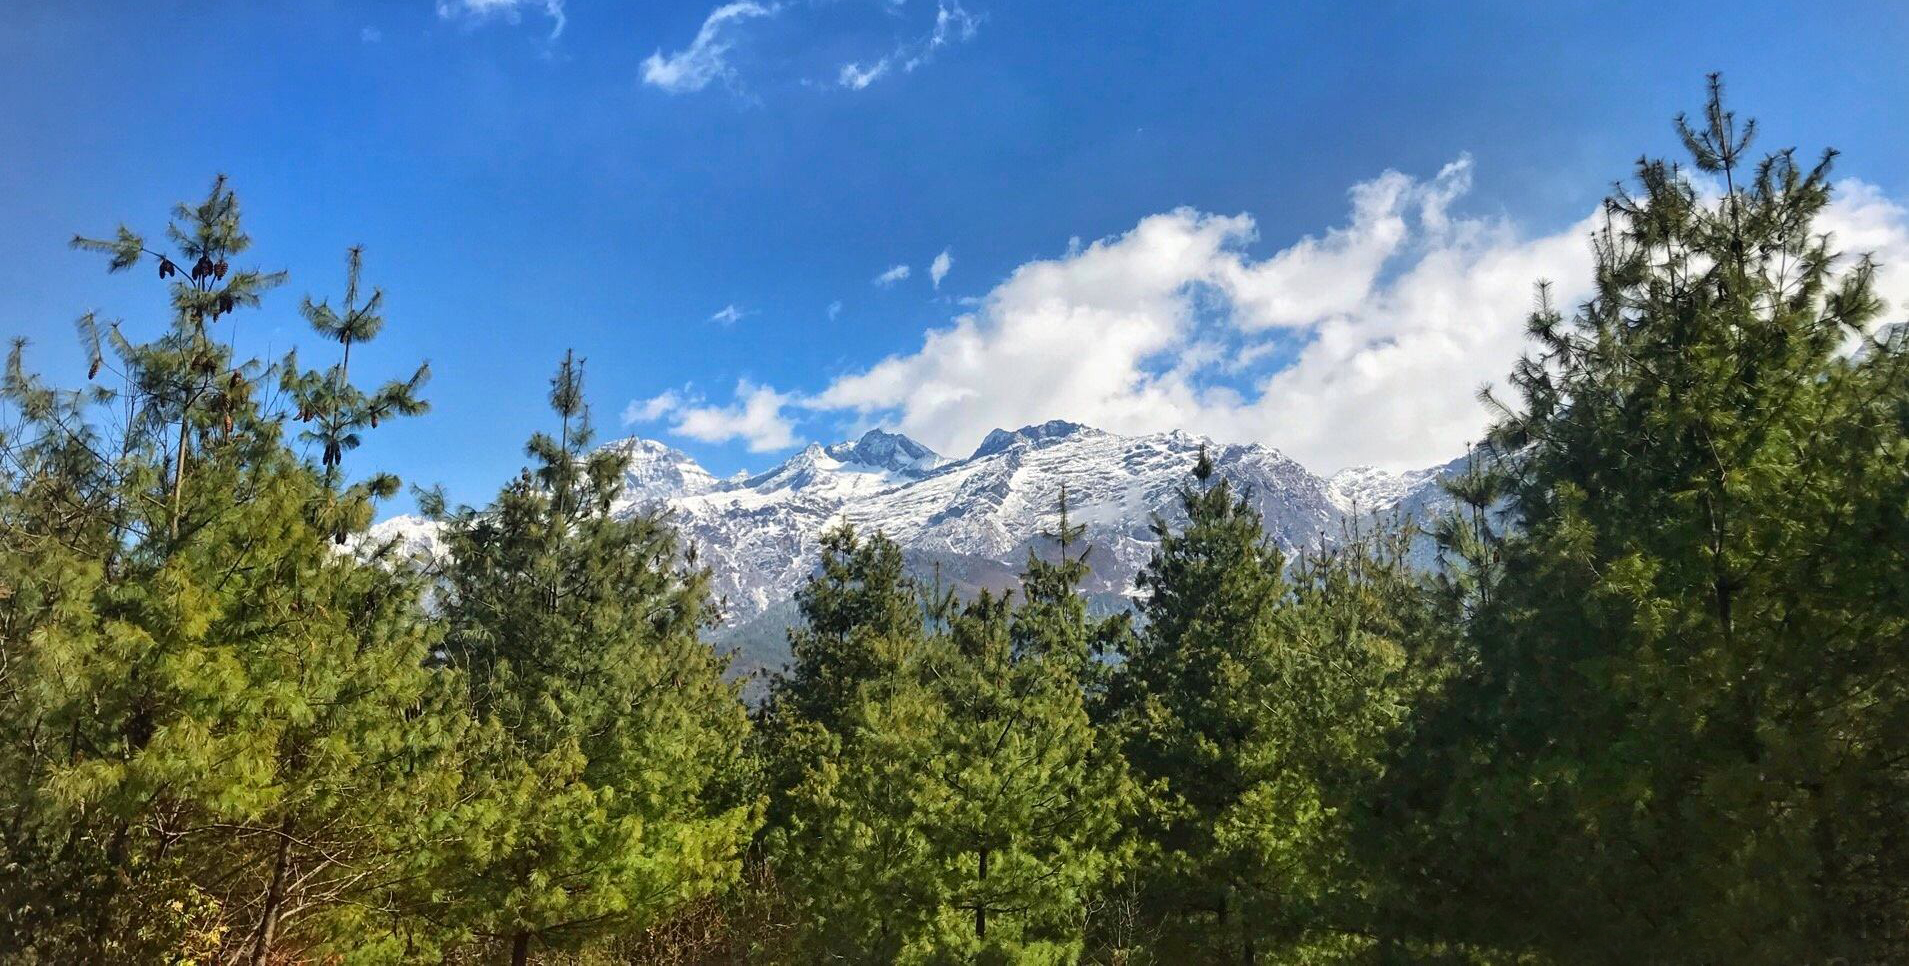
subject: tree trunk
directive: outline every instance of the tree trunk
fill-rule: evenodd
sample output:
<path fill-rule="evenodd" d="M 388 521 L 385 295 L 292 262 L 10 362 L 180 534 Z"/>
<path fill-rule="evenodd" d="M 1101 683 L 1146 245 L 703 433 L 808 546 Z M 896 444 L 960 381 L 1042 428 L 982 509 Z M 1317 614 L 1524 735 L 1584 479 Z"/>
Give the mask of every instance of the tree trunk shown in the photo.
<path fill-rule="evenodd" d="M 274 859 L 272 875 L 256 931 L 253 945 L 247 959 L 248 966 L 264 966 L 268 961 L 284 904 L 286 887 L 290 874 L 292 834 L 294 826 L 291 816 L 287 815 L 280 824 L 278 844 Z"/>
<path fill-rule="evenodd" d="M 114 871 L 102 893 L 93 897 L 92 947 L 96 951 L 103 952 L 109 947 L 112 927 L 112 913 L 119 893 L 131 883 L 127 869 L 126 842 L 130 827 L 122 821 L 115 831 L 107 848 L 107 866 Z M 76 840 L 69 838 L 69 844 Z"/>
<path fill-rule="evenodd" d="M 980 890 L 977 895 L 975 910 L 975 930 L 977 939 L 985 939 L 987 924 L 987 899 L 985 890 Z M 978 851 L 978 881 L 984 884 L 988 875 L 988 850 L 984 848 Z"/>
<path fill-rule="evenodd" d="M 526 932 L 520 932 L 513 938 L 511 953 L 511 966 L 526 966 L 529 962 L 529 955 L 531 936 Z"/>
<path fill-rule="evenodd" d="M 177 540 L 182 504 L 191 403 L 189 398 L 185 412 L 181 418 L 173 488 L 169 530 L 169 538 Z"/>

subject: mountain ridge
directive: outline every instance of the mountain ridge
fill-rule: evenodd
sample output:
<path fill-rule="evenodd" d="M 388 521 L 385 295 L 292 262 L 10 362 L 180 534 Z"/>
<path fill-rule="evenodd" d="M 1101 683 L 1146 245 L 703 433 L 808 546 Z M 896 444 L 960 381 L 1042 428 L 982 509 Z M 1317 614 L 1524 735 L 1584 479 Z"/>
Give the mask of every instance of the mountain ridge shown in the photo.
<path fill-rule="evenodd" d="M 1062 485 L 1066 486 L 1071 520 L 1085 525 L 1091 571 L 1083 590 L 1103 610 L 1124 607 L 1133 592 L 1134 576 L 1152 555 L 1155 517 L 1173 522 L 1178 514 L 1176 495 L 1204 447 L 1220 477 L 1232 481 L 1262 514 L 1269 539 L 1286 551 L 1332 539 L 1349 519 L 1401 508 L 1414 517 L 1445 505 L 1439 483 L 1458 463 L 1401 473 L 1357 467 L 1324 478 L 1263 443 L 1227 443 L 1182 431 L 1121 436 L 1063 419 L 994 431 L 967 458 L 951 459 L 902 434 L 874 428 L 855 440 L 811 445 L 762 473 L 718 479 L 681 450 L 636 436 L 603 444 L 630 459 L 616 513 L 665 512 L 709 568 L 722 609 L 722 636 L 738 645 L 752 664 L 773 664 L 795 595 L 815 568 L 821 535 L 839 522 L 887 535 L 901 546 L 913 571 L 936 572 L 954 590 L 1012 589 L 1028 555 L 1048 550 L 1040 536 L 1054 528 Z M 397 517 L 375 525 L 366 540 L 398 539 L 409 552 L 429 554 L 437 547 L 433 525 L 416 517 Z"/>

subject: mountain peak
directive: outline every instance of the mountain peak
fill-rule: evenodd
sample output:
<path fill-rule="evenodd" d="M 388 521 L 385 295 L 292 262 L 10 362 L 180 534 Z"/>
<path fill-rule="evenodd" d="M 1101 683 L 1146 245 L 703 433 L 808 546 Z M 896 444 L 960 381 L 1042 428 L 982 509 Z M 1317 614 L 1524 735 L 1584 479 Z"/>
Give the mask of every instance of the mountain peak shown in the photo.
<path fill-rule="evenodd" d="M 661 442 L 636 436 L 604 443 L 601 449 L 618 453 L 626 459 L 623 492 L 619 502 L 627 504 L 648 504 L 679 496 L 704 493 L 718 486 L 716 479 L 690 456 Z"/>
<path fill-rule="evenodd" d="M 1005 450 L 1019 443 L 1037 447 L 1043 444 L 1084 434 L 1097 434 L 1101 432 L 1081 424 L 1064 420 L 1055 419 L 1038 424 L 1029 425 L 1013 431 L 998 428 L 990 432 L 970 458 L 979 458 Z"/>
<path fill-rule="evenodd" d="M 893 471 L 910 476 L 920 476 L 948 462 L 933 450 L 907 436 L 872 428 L 857 440 L 840 442 L 827 447 L 823 451 L 830 457 L 845 463 L 854 463 Z"/>
<path fill-rule="evenodd" d="M 1442 478 L 1442 467 L 1405 471 L 1393 471 L 1366 465 L 1344 468 L 1325 480 L 1328 497 L 1343 511 L 1349 513 L 1356 510 L 1370 512 L 1392 506 L 1416 487 L 1428 481 Z"/>

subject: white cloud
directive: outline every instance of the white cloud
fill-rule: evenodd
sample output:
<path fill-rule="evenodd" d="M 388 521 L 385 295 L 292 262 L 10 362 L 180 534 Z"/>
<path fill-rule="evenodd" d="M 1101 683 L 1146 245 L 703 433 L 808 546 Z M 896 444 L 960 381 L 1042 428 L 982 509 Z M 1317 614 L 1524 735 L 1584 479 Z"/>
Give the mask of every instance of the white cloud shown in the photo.
<path fill-rule="evenodd" d="M 752 313 L 733 304 L 729 304 L 711 315 L 708 320 L 725 327 L 730 326 Z"/>
<path fill-rule="evenodd" d="M 903 63 L 903 69 L 910 72 L 929 61 L 937 50 L 954 41 L 964 42 L 972 39 L 978 31 L 980 19 L 968 13 L 957 1 L 952 3 L 943 2 L 937 4 L 937 18 L 933 29 L 928 38 L 913 51 L 908 53 Z"/>
<path fill-rule="evenodd" d="M 932 61 L 936 52 L 951 43 L 971 41 L 978 31 L 981 18 L 966 11 L 957 0 L 942 0 L 938 2 L 935 22 L 927 34 L 900 44 L 889 53 L 870 63 L 852 62 L 844 64 L 839 71 L 837 81 L 840 86 L 854 90 L 861 90 L 890 73 L 897 65 L 903 73 L 910 73 Z M 901 7 L 900 2 L 892 2 L 891 7 Z"/>
<path fill-rule="evenodd" d="M 702 90 L 718 79 L 728 79 L 734 74 L 725 57 L 734 46 L 733 30 L 736 25 L 748 20 L 774 16 L 781 10 L 780 5 L 741 0 L 717 7 L 707 16 L 690 45 L 682 50 L 666 55 L 659 49 L 643 62 L 643 81 L 671 93 L 684 93 Z"/>
<path fill-rule="evenodd" d="M 561 36 L 567 24 L 564 8 L 564 0 L 437 0 L 436 11 L 441 19 L 464 19 L 474 23 L 494 19 L 501 19 L 512 24 L 520 23 L 524 9 L 541 11 L 553 26 L 548 39 L 555 40 Z"/>
<path fill-rule="evenodd" d="M 897 264 L 877 275 L 872 281 L 875 286 L 886 288 L 910 277 L 911 273 L 911 267 L 905 264 Z"/>
<path fill-rule="evenodd" d="M 856 90 L 860 90 L 865 88 L 888 72 L 890 64 L 889 58 L 884 58 L 865 67 L 857 63 L 847 63 L 842 66 L 838 75 L 838 82 L 841 86 Z"/>
<path fill-rule="evenodd" d="M 677 390 L 668 390 L 647 400 L 634 400 L 627 405 L 622 415 L 622 422 L 627 425 L 643 422 L 654 422 L 687 405 L 687 401 L 683 393 Z"/>
<path fill-rule="evenodd" d="M 1568 307 L 1590 294 L 1592 216 L 1551 233 L 1531 234 L 1500 218 L 1455 216 L 1449 208 L 1470 187 L 1471 163 L 1462 157 L 1426 181 L 1390 171 L 1352 188 L 1347 224 L 1258 258 L 1248 250 L 1257 241 L 1254 220 L 1182 209 L 1145 218 L 1128 232 L 1022 265 L 950 326 L 927 332 L 920 348 L 837 378 L 804 406 L 883 420 L 945 452 L 965 452 L 990 429 L 1065 417 L 1122 433 L 1182 429 L 1277 446 L 1320 472 L 1360 463 L 1402 468 L 1442 463 L 1479 437 L 1489 417 L 1473 395 L 1480 384 L 1501 383 L 1527 345 L 1524 326 L 1537 280 L 1551 279 L 1558 304 Z M 1892 302 L 1891 321 L 1909 313 L 1909 212 L 1861 182 L 1844 181 L 1822 223 L 1844 252 L 1877 252 L 1879 292 Z"/>
<path fill-rule="evenodd" d="M 360 36 L 361 42 L 365 44 L 374 44 L 382 41 L 382 33 L 378 28 L 370 26 L 361 27 Z"/>
<path fill-rule="evenodd" d="M 1833 248 L 1851 257 L 1873 252 L 1878 263 L 1875 279 L 1876 292 L 1889 305 L 1879 322 L 1888 323 L 1909 320 L 1909 209 L 1885 197 L 1877 187 L 1854 179 L 1845 179 L 1837 184 L 1833 203 L 1818 221 L 1816 228 L 1831 234 Z"/>
<path fill-rule="evenodd" d="M 941 283 L 953 266 L 953 260 L 950 249 L 944 248 L 932 261 L 929 269 L 932 287 L 938 291 Z"/>
<path fill-rule="evenodd" d="M 842 300 L 833 300 L 826 308 L 827 318 L 831 321 L 836 320 L 840 315 L 844 307 Z"/>
<path fill-rule="evenodd" d="M 1590 294 L 1592 264 L 1588 238 L 1600 218 L 1594 213 L 1550 233 L 1527 233 L 1503 218 L 1454 215 L 1450 207 L 1470 188 L 1471 164 L 1462 157 L 1427 180 L 1388 171 L 1351 189 L 1347 223 L 1258 257 L 1254 219 L 1181 209 L 1145 217 L 1126 232 L 1087 244 L 1072 240 L 1060 256 L 1024 263 L 945 328 L 929 330 L 918 349 L 837 377 L 818 393 L 802 396 L 744 382 L 725 408 L 675 393 L 632 406 L 639 417 L 675 417 L 681 433 L 699 439 L 749 438 L 753 449 L 775 449 L 794 441 L 788 408 L 892 425 L 945 453 L 966 453 L 990 430 L 1063 417 L 1121 433 L 1184 429 L 1226 440 L 1274 445 L 1321 473 L 1360 464 L 1402 469 L 1443 463 L 1479 437 L 1490 418 L 1474 395 L 1483 383 L 1502 384 L 1514 361 L 1529 348 L 1524 327 L 1537 280 L 1553 281 L 1555 302 L 1567 309 Z M 1878 293 L 1891 303 L 1884 322 L 1909 318 L 1909 210 L 1864 182 L 1844 180 L 1819 224 L 1846 255 L 1876 254 Z"/>
<path fill-rule="evenodd" d="M 673 434 L 708 443 L 723 443 L 741 439 L 753 453 L 790 448 L 796 441 L 792 421 L 784 412 L 797 398 L 744 379 L 736 384 L 733 402 L 727 405 L 711 405 L 700 395 L 687 390 L 669 390 L 649 399 L 630 402 L 624 413 L 624 423 L 629 424 L 669 419 L 668 429 Z"/>

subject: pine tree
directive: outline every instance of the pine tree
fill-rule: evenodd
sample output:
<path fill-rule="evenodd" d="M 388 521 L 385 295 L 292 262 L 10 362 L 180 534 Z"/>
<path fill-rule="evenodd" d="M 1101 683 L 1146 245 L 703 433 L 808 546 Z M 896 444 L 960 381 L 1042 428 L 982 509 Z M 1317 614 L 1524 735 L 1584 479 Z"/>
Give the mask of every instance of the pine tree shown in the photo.
<path fill-rule="evenodd" d="M 613 513 L 624 470 L 623 458 L 608 448 L 593 451 L 580 362 L 567 355 L 552 384 L 551 404 L 559 423 L 558 435 L 535 434 L 526 449 L 536 463 L 485 509 L 446 513 L 437 499 L 427 501 L 444 520 L 450 560 L 443 573 L 444 655 L 467 676 L 471 712 L 480 727 L 466 770 L 466 805 L 455 817 L 464 845 L 438 871 L 441 915 L 508 949 L 513 962 L 526 962 L 534 946 L 570 948 L 619 929 L 640 928 L 736 880 L 742 849 L 753 831 L 754 807 L 723 794 L 735 781 L 748 723 L 734 686 L 722 681 L 722 662 L 696 635 L 707 618 L 707 574 L 687 568 L 672 530 L 659 518 Z"/>
<path fill-rule="evenodd" d="M 819 569 L 796 595 L 802 622 L 788 631 L 793 663 L 770 681 L 768 698 L 756 714 L 755 758 L 761 770 L 757 780 L 768 798 L 764 832 L 783 826 L 790 814 L 789 796 L 806 773 L 824 760 L 841 755 L 850 730 L 845 720 L 866 684 L 892 679 L 919 656 L 931 601 L 923 601 L 915 581 L 907 575 L 899 546 L 879 532 L 865 539 L 845 522 L 822 535 Z"/>
<path fill-rule="evenodd" d="M 1141 873 L 1142 899 L 1164 931 L 1163 949 L 1250 963 L 1263 953 L 1283 961 L 1356 945 L 1347 936 L 1364 925 L 1347 910 L 1357 907 L 1350 812 L 1372 780 L 1387 739 L 1400 716 L 1397 676 L 1404 663 L 1396 627 L 1424 597 L 1411 592 L 1400 546 L 1383 555 L 1355 531 L 1345 548 L 1306 559 L 1289 578 L 1285 558 L 1264 536 L 1259 516 L 1202 454 L 1180 496 L 1185 526 L 1154 523 L 1161 545 L 1139 577 L 1143 625 L 1132 638 L 1108 694 L 1114 721 L 1137 777 L 1155 790 L 1137 828 L 1146 846 Z"/>
<path fill-rule="evenodd" d="M 924 605 L 913 580 L 907 575 L 900 547 L 880 532 L 864 540 L 846 522 L 822 535 L 820 571 L 796 594 L 802 622 L 788 633 L 793 662 L 787 673 L 770 684 L 773 713 L 838 731 L 843 709 L 861 683 L 893 673 L 923 633 Z"/>
<path fill-rule="evenodd" d="M 1639 162 L 1636 193 L 1619 190 L 1595 239 L 1596 293 L 1568 319 L 1545 299 L 1530 324 L 1540 349 L 1512 374 L 1522 401 L 1495 426 L 1491 443 L 1506 459 L 1502 484 L 1519 525 L 1490 548 L 1503 564 L 1469 602 L 1473 665 L 1430 712 L 1412 765 L 1422 877 L 1412 897 L 1448 935 L 1570 962 L 1884 962 L 1904 957 L 1909 779 L 1903 758 L 1905 589 L 1905 369 L 1902 330 L 1879 330 L 1871 261 L 1839 257 L 1813 223 L 1830 199 L 1830 154 L 1806 169 L 1786 150 L 1750 164 L 1751 124 L 1737 124 L 1714 77 L 1703 118 L 1677 126 L 1698 172 L 1721 183 L 1715 196 L 1688 171 L 1660 160 Z"/>
<path fill-rule="evenodd" d="M 780 752 L 793 767 L 764 849 L 797 914 L 799 950 L 792 950 L 792 961 L 900 962 L 912 944 L 919 953 L 930 950 L 940 908 L 942 867 L 919 810 L 932 799 L 928 771 L 945 727 L 947 708 L 924 682 L 933 642 L 909 648 L 892 673 L 858 682 L 855 698 L 843 701 L 833 729 L 811 724 L 784 732 L 796 740 Z"/>
<path fill-rule="evenodd" d="M 1087 714 L 1082 677 L 1093 629 L 1076 589 L 1085 561 L 1070 550 L 1078 534 L 1062 518 L 1068 542 L 1057 563 L 1032 556 L 1024 578 L 1028 599 L 1019 609 L 985 592 L 946 621 L 946 631 L 915 643 L 891 671 L 862 680 L 839 720 L 840 737 L 807 769 L 793 791 L 789 822 L 770 843 L 806 916 L 809 954 L 904 962 L 1073 962 L 1083 954 L 1090 901 L 1121 865 L 1120 820 L 1134 794 L 1116 750 L 1096 732 Z"/>
<path fill-rule="evenodd" d="M 204 203 L 178 206 L 167 232 L 178 253 L 163 255 L 125 227 L 109 242 L 75 242 L 110 254 L 114 272 L 151 258 L 170 285 L 171 324 L 146 344 L 88 318 L 81 322 L 93 379 L 110 367 L 122 386 L 71 393 L 49 389 L 27 373 L 16 345 L 1 394 L 19 418 L 5 439 L 9 470 L 0 504 L 7 553 L 4 647 L 9 670 L 4 709 L 9 787 L 28 791 L 7 803 L 4 947 L 48 960 L 139 961 L 219 956 L 230 961 L 264 962 L 281 949 L 351 948 L 369 958 L 396 948 L 405 926 L 386 914 L 416 846 L 415 825 L 449 789 L 435 763 L 449 721 L 439 716 L 442 679 L 422 666 L 434 642 L 412 578 L 335 553 L 310 510 L 340 500 L 328 478 L 285 447 L 283 417 L 261 405 L 253 390 L 271 371 L 238 360 L 211 327 L 279 282 L 283 275 L 230 266 L 249 247 L 235 196 L 220 178 Z"/>
<path fill-rule="evenodd" d="M 1238 856 L 1221 855 L 1215 836 L 1223 814 L 1235 807 L 1253 780 L 1243 771 L 1263 713 L 1258 701 L 1275 658 L 1275 620 L 1285 587 L 1283 556 L 1263 538 L 1258 517 L 1225 479 L 1213 480 L 1214 466 L 1203 448 L 1194 471 L 1195 483 L 1181 488 L 1180 503 L 1187 522 L 1179 531 L 1159 518 L 1152 524 L 1160 545 L 1138 579 L 1142 627 L 1129 643 L 1108 697 L 1135 776 L 1155 789 L 1154 798 L 1142 812 L 1137 830 L 1147 846 L 1142 877 L 1145 904 L 1169 926 L 1210 933 L 1236 927 L 1244 913 L 1236 888 Z M 1214 939 L 1214 956 L 1225 944 Z"/>
<path fill-rule="evenodd" d="M 362 304 L 358 303 L 362 266 L 363 246 L 353 246 L 347 252 L 347 282 L 342 315 L 328 304 L 305 299 L 300 311 L 318 334 L 341 344 L 340 362 L 322 372 L 299 371 L 294 356 L 288 356 L 282 368 L 283 386 L 297 406 L 297 420 L 312 427 L 301 432 L 300 438 L 321 448 L 320 462 L 330 489 L 339 490 L 341 498 L 317 509 L 332 529 L 334 542 L 344 544 L 347 533 L 367 526 L 370 502 L 396 494 L 399 482 L 390 474 L 380 474 L 348 487 L 342 486 L 344 454 L 360 445 L 362 432 L 396 416 L 418 416 L 429 408 L 418 394 L 429 377 L 429 364 L 420 365 L 408 379 L 390 381 L 371 393 L 361 390 L 348 381 L 352 345 L 370 342 L 383 328 L 383 292 L 375 288 Z"/>

